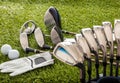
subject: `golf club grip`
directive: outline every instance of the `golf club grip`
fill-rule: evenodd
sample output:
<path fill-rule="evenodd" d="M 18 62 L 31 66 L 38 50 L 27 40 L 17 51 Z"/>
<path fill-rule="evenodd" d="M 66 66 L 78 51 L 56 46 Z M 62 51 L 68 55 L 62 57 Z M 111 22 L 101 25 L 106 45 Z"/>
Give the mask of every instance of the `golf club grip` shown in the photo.
<path fill-rule="evenodd" d="M 106 64 L 108 63 L 104 62 L 103 63 L 103 76 L 106 76 Z"/>
<path fill-rule="evenodd" d="M 113 57 L 111 57 L 110 60 L 110 76 L 113 76 Z"/>
<path fill-rule="evenodd" d="M 35 49 L 31 48 L 26 48 L 26 53 L 32 52 L 37 53 L 41 53 L 40 50 Z"/>
<path fill-rule="evenodd" d="M 117 55 L 116 58 L 116 72 L 115 76 L 117 77 L 119 73 L 119 69 L 118 71 L 119 67 L 119 64 L 120 56 Z"/>
<path fill-rule="evenodd" d="M 94 51 L 93 50 L 93 54 L 95 55 L 95 62 L 96 74 L 96 78 L 99 79 L 99 57 L 98 52 Z"/>
<path fill-rule="evenodd" d="M 103 76 L 106 76 L 106 67 L 107 65 L 106 56 L 103 56 Z"/>
<path fill-rule="evenodd" d="M 85 83 L 85 68 L 84 64 L 81 65 L 83 65 L 80 69 L 80 79 L 81 83 Z"/>

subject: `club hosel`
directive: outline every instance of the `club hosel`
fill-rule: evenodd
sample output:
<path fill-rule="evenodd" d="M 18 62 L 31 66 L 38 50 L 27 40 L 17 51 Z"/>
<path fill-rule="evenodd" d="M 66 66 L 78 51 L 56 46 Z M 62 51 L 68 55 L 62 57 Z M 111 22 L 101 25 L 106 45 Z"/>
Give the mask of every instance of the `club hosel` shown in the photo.
<path fill-rule="evenodd" d="M 98 51 L 92 50 L 92 52 L 95 56 L 95 61 L 97 66 L 99 66 L 99 56 Z"/>
<path fill-rule="evenodd" d="M 107 60 L 106 61 L 107 57 L 106 48 L 102 45 L 100 46 L 103 53 L 103 62 L 106 62 Z"/>
<path fill-rule="evenodd" d="M 48 45 L 43 45 L 42 49 L 53 49 L 53 47 Z"/>
<path fill-rule="evenodd" d="M 87 59 L 88 70 L 87 71 L 89 75 L 91 75 L 92 67 L 92 62 L 90 58 Z M 91 79 L 91 78 L 92 77 L 88 78 Z"/>
<path fill-rule="evenodd" d="M 117 56 L 120 56 L 120 44 L 118 44 L 117 47 Z"/>
<path fill-rule="evenodd" d="M 112 54 L 110 57 L 110 63 L 113 63 L 114 58 Z"/>

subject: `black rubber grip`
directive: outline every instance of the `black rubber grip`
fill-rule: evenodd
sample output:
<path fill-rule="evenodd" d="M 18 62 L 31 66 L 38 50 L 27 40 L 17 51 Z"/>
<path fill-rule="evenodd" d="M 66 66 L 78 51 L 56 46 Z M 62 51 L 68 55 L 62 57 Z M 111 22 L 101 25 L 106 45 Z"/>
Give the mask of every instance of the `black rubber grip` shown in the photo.
<path fill-rule="evenodd" d="M 32 48 L 26 48 L 26 53 L 32 52 L 36 53 L 40 53 L 40 51 Z"/>

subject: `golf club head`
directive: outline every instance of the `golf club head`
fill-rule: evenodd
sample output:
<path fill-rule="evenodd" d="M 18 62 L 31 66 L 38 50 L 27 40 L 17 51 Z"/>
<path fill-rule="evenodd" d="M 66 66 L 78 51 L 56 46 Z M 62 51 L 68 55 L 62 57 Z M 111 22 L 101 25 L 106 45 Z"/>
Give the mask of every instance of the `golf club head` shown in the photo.
<path fill-rule="evenodd" d="M 58 59 L 67 64 L 75 66 L 75 65 L 79 63 L 83 63 L 84 60 L 83 53 L 82 51 L 70 42 L 61 42 L 57 44 L 53 51 L 53 55 Z M 79 51 L 80 54 L 78 54 L 78 49 Z"/>
<path fill-rule="evenodd" d="M 57 9 L 51 6 L 52 7 L 49 7 L 44 16 L 44 22 L 47 28 L 49 28 L 50 31 L 54 26 L 58 26 L 56 27 L 61 29 L 61 21 L 59 13 Z"/>
<path fill-rule="evenodd" d="M 60 33 L 57 31 L 56 26 L 54 26 L 51 31 L 50 35 L 52 42 L 54 45 L 58 44 L 58 43 L 63 41 L 63 37 L 61 33 L 63 32 Z"/>
<path fill-rule="evenodd" d="M 113 44 L 113 38 L 112 25 L 110 22 L 102 22 L 102 24 L 105 35 L 108 42 L 109 43 Z"/>
<path fill-rule="evenodd" d="M 91 58 L 91 54 L 90 49 L 88 45 L 86 40 L 85 39 L 82 35 L 83 34 L 76 34 L 75 37 L 76 41 L 78 44 L 79 45 L 82 47 L 85 57 L 89 59 Z"/>
<path fill-rule="evenodd" d="M 40 28 L 36 28 L 34 32 L 35 37 L 37 44 L 41 47 L 42 47 L 46 44 L 45 43 L 44 35 Z"/>
<path fill-rule="evenodd" d="M 101 46 L 104 47 L 104 51 L 106 52 L 107 44 L 106 46 L 107 43 L 103 29 L 103 27 L 101 26 L 93 26 L 93 29 L 96 36 L 96 38 L 100 46 L 101 48 Z"/>
<path fill-rule="evenodd" d="M 115 39 L 117 43 L 117 55 L 119 58 L 120 54 L 120 50 L 119 52 L 120 48 L 120 20 L 115 20 L 114 25 L 114 31 Z"/>
<path fill-rule="evenodd" d="M 27 33 L 23 32 L 24 33 L 20 33 L 20 43 L 24 51 L 26 52 L 26 48 L 29 48 L 28 41 Z"/>
<path fill-rule="evenodd" d="M 87 28 L 83 29 L 82 28 L 81 32 L 83 36 L 86 40 L 88 44 L 91 51 L 94 52 L 92 51 L 98 52 L 98 46 L 94 36 L 94 34 L 92 30 L 93 29 Z"/>
<path fill-rule="evenodd" d="M 119 39 L 120 41 L 120 20 L 115 20 L 114 25 L 114 30 L 115 40 L 118 42 L 120 42 Z"/>
<path fill-rule="evenodd" d="M 20 33 L 26 32 L 28 35 L 34 32 L 35 28 L 37 27 L 35 22 L 32 20 L 28 20 L 30 21 L 26 21 L 22 26 L 20 30 Z"/>

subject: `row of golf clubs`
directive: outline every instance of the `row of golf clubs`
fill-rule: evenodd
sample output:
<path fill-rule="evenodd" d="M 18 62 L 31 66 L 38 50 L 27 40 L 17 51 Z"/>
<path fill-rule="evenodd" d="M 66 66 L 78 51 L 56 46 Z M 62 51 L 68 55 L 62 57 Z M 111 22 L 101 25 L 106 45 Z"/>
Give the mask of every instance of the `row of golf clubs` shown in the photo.
<path fill-rule="evenodd" d="M 77 43 L 78 43 L 80 47 L 79 48 L 77 51 L 73 50 L 75 49 L 74 44 L 67 44 L 69 43 L 68 42 L 64 44 L 63 42 L 57 45 L 53 52 L 54 56 L 55 56 L 60 60 L 61 60 L 66 63 L 67 61 L 70 64 L 68 60 L 72 60 L 70 59 L 63 58 L 66 56 L 62 56 L 60 51 L 61 51 L 67 55 L 71 55 L 74 62 L 71 64 L 74 65 L 81 66 L 81 69 L 83 70 L 82 75 L 82 82 L 85 82 L 85 75 L 84 68 L 83 64 L 82 67 L 80 64 L 84 63 L 82 62 L 83 60 L 79 58 L 82 56 L 86 58 L 87 58 L 89 64 L 88 65 L 89 82 L 91 79 L 91 62 L 90 51 L 94 54 L 96 55 L 95 61 L 96 61 L 96 76 L 97 80 L 99 77 L 99 73 L 98 69 L 99 65 L 99 60 L 98 51 L 99 53 L 98 47 L 102 50 L 103 54 L 103 76 L 106 76 L 106 72 L 107 58 L 107 44 L 110 49 L 110 76 L 114 75 L 113 74 L 112 67 L 113 69 L 113 59 L 114 55 L 113 36 L 112 26 L 110 22 L 103 22 L 102 26 L 94 26 L 92 31 L 90 28 L 84 29 L 81 30 L 81 34 L 77 34 L 75 38 Z M 55 35 L 54 32 L 51 38 L 52 41 L 56 40 L 59 38 L 61 38 L 62 32 L 60 16 L 57 10 L 53 12 L 55 13 L 54 14 L 50 12 L 46 12 L 47 15 L 45 15 L 45 20 L 44 20 L 47 27 L 51 29 L 51 35 L 54 28 L 55 26 L 56 32 L 59 32 L 59 35 Z M 120 51 L 119 40 L 120 36 L 119 35 L 120 29 L 119 31 L 120 24 L 120 20 L 115 20 L 114 29 L 115 39 L 117 43 L 117 47 L 116 64 L 116 76 L 118 76 L 118 72 L 119 58 L 119 49 Z M 66 46 L 68 45 L 68 47 L 65 48 L 65 44 Z M 78 50 L 78 54 L 75 55 L 75 52 L 76 54 Z M 51 11 L 54 8 L 50 8 Z M 64 40 L 62 38 L 60 42 Z M 53 39 L 53 36 L 57 36 L 55 37 Z M 80 49 L 81 46 L 82 49 Z M 80 51 L 84 50 L 83 51 L 83 52 Z M 73 54 L 70 53 L 74 52 L 73 53 Z M 94 34 L 93 32 L 94 30 Z M 58 37 L 59 36 L 61 37 Z M 59 51 L 56 51 L 57 50 Z"/>
<path fill-rule="evenodd" d="M 111 24 L 110 22 L 105 22 L 104 21 L 103 26 L 94 26 L 92 31 L 90 28 L 84 29 L 82 29 L 82 35 L 80 34 L 76 34 L 76 38 L 75 36 L 76 41 L 82 49 L 79 49 L 79 52 L 77 56 L 79 55 L 78 60 L 80 56 L 81 55 L 83 55 L 88 59 L 89 63 L 89 73 L 88 71 L 89 77 L 89 82 L 91 78 L 91 55 L 90 51 L 91 52 L 95 55 L 96 55 L 95 61 L 96 63 L 96 78 L 99 78 L 99 73 L 98 69 L 99 65 L 99 60 L 98 45 L 99 43 L 99 48 L 102 49 L 103 55 L 103 61 L 104 71 L 103 76 L 106 76 L 106 68 L 107 48 L 107 43 L 110 49 L 110 63 L 111 67 L 110 70 L 110 74 L 112 77 L 112 73 L 113 57 L 114 57 L 113 54 L 114 54 L 113 51 L 114 46 L 113 45 L 113 34 Z M 60 16 L 58 12 L 55 7 L 51 7 L 46 11 L 45 15 L 44 20 L 46 27 L 48 27 L 51 32 L 51 39 L 53 43 L 53 44 L 57 45 L 55 49 L 54 50 L 54 55 L 57 56 L 56 51 L 57 49 L 59 52 L 58 46 L 59 47 L 63 44 L 66 46 L 67 46 L 65 42 L 65 44 L 62 41 L 65 39 L 63 39 L 63 35 L 62 33 L 64 32 L 68 34 L 75 34 L 71 32 L 67 32 L 63 30 L 62 31 L 61 24 Z M 25 31 L 22 31 L 23 28 L 21 28 L 20 39 L 21 44 L 24 50 L 27 52 L 29 51 L 40 52 L 38 49 L 37 51 L 29 48 L 28 42 L 27 35 L 33 32 L 34 32 L 35 38 L 38 44 L 41 48 L 48 48 L 48 46 L 46 46 L 44 40 L 44 36 L 40 29 L 41 28 L 36 28 L 35 24 L 31 21 L 33 23 L 32 28 L 29 29 L 27 24 L 28 22 L 23 25 L 25 27 Z M 83 62 L 79 61 L 77 61 L 76 66 L 77 65 L 77 66 L 81 66 L 81 65 L 77 64 L 78 63 L 79 63 L 82 64 L 82 74 L 83 74 L 82 77 L 83 83 L 85 80 L 85 75 Z M 58 51 L 59 57 L 57 57 L 57 58 L 65 62 L 66 62 L 63 58 L 66 56 L 60 57 L 61 56 L 62 56 Z M 117 60 L 116 71 L 116 76 L 118 76 L 118 72 L 117 74 L 118 68 L 118 61 L 120 60 Z M 118 30 L 114 30 L 116 40 L 118 39 L 118 35 L 116 35 Z M 115 26 L 119 27 L 119 21 L 118 19 L 115 23 Z M 70 44 L 72 49 L 77 47 L 74 47 L 74 44 Z M 62 48 L 63 48 L 69 53 L 70 51 L 63 47 L 61 47 Z M 82 57 L 80 60 L 84 61 L 83 60 Z M 95 34 L 93 34 L 93 29 L 94 31 Z M 58 44 L 61 41 L 62 43 Z M 75 56 L 75 54 L 71 55 L 74 56 Z M 73 51 L 73 50 L 71 52 L 75 53 Z M 70 48 L 70 47 L 68 48 L 69 50 Z M 75 63 L 73 64 L 74 66 L 75 64 Z M 118 42 L 117 43 L 119 46 Z M 97 43 L 96 41 L 97 39 Z M 70 40 L 69 44 L 70 42 L 71 42 Z M 68 60 L 67 62 L 69 62 Z"/>

